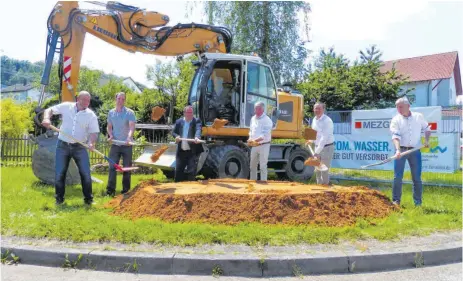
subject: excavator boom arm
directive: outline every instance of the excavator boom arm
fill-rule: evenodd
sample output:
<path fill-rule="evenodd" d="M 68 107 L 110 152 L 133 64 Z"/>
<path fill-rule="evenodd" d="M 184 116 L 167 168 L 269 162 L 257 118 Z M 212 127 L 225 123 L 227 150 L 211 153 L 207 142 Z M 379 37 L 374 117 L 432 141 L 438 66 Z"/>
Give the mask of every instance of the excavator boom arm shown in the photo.
<path fill-rule="evenodd" d="M 104 5 L 106 10 L 86 10 L 80 9 L 77 1 L 61 1 L 56 4 L 49 17 L 47 22 L 50 38 L 58 35 L 61 40 L 63 51 L 60 57 L 60 68 L 62 72 L 62 101 L 70 101 L 74 100 L 79 75 L 83 46 L 87 32 L 113 45 L 132 53 L 138 52 L 163 56 L 179 56 L 191 53 L 216 52 L 229 53 L 232 40 L 232 36 L 228 28 L 193 23 L 189 24 L 178 24 L 171 27 L 165 26 L 169 21 L 169 17 L 160 13 L 148 11 L 116 2 L 109 2 Z M 44 71 L 43 85 L 47 84 L 49 71 Z M 46 61 L 54 59 L 48 55 Z M 102 3 L 94 2 L 96 4 L 102 5 Z"/>

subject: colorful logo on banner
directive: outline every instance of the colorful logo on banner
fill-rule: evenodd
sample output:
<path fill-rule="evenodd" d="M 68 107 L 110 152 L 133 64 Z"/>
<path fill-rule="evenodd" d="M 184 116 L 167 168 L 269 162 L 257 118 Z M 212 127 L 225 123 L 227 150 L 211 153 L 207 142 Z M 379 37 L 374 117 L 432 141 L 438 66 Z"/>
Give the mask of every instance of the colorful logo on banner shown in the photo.
<path fill-rule="evenodd" d="M 439 141 L 438 136 L 431 136 L 429 140 L 429 148 L 424 148 L 421 150 L 423 154 L 424 153 L 444 153 L 448 150 L 447 146 L 439 146 Z M 423 143 L 425 142 L 425 138 L 423 137 L 422 136 L 421 142 Z"/>

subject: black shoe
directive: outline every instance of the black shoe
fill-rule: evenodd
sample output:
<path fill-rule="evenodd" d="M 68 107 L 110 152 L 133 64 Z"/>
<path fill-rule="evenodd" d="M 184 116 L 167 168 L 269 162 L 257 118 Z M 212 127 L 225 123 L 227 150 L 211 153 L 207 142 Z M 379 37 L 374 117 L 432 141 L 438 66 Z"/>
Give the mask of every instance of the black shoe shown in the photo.
<path fill-rule="evenodd" d="M 88 206 L 94 205 L 95 204 L 93 200 L 84 200 L 84 204 Z"/>
<path fill-rule="evenodd" d="M 123 190 L 122 189 L 121 194 L 125 194 L 129 192 L 129 190 Z"/>
<path fill-rule="evenodd" d="M 59 206 L 57 205 L 63 205 L 64 203 L 64 199 L 56 199 L 55 204 L 55 205 Z"/>
<path fill-rule="evenodd" d="M 106 196 L 110 197 L 114 197 L 115 196 L 115 192 L 113 191 L 107 191 L 106 194 Z"/>

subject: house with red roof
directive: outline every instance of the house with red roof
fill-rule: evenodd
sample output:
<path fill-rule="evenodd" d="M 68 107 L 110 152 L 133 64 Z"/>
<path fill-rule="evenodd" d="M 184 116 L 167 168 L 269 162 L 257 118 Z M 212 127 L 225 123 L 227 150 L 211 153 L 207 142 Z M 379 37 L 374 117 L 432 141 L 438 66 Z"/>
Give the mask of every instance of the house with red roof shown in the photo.
<path fill-rule="evenodd" d="M 410 90 L 407 96 L 414 107 L 431 106 L 448 106 L 455 105 L 462 95 L 462 86 L 459 62 L 458 52 L 450 52 L 417 57 L 394 60 L 389 61 L 385 61 L 381 69 L 382 71 L 386 71 L 390 70 L 394 67 L 398 73 L 408 78 L 408 83 L 401 88 L 401 93 Z"/>

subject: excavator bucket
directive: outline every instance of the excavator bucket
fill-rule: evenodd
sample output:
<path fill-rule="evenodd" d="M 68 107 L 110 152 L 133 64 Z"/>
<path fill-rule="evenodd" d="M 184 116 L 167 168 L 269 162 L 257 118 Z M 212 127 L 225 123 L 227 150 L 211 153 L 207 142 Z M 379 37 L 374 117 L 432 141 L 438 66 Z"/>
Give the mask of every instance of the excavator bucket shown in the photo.
<path fill-rule="evenodd" d="M 32 169 L 35 176 L 43 182 L 47 184 L 54 185 L 55 179 L 55 160 L 57 139 L 57 134 L 55 134 L 51 131 L 50 131 L 37 137 L 36 138 L 31 136 L 29 139 L 33 142 L 37 143 L 39 147 L 34 152 L 32 158 Z M 66 177 L 66 185 L 80 184 L 80 176 L 76 165 L 73 159 L 70 161 Z"/>
<path fill-rule="evenodd" d="M 50 185 L 54 185 L 55 181 L 55 168 L 56 146 L 58 139 L 58 134 L 48 130 L 47 132 L 37 137 L 29 136 L 29 140 L 37 144 L 39 148 L 35 150 L 32 156 L 32 169 L 35 176 L 43 182 Z M 71 159 L 66 176 L 65 185 L 75 185 L 81 183 L 80 175 L 76 164 L 73 159 Z M 92 181 L 98 183 L 104 183 L 100 180 L 92 176 Z"/>
<path fill-rule="evenodd" d="M 145 146 L 144 150 L 142 154 L 139 158 L 134 161 L 135 164 L 140 165 L 153 167 L 158 168 L 169 171 L 169 170 L 175 170 L 176 149 L 176 144 L 172 143 L 173 144 L 152 144 Z M 165 145 L 168 148 L 160 155 L 158 159 L 154 163 L 152 160 L 154 154 L 161 149 L 164 150 Z"/>

